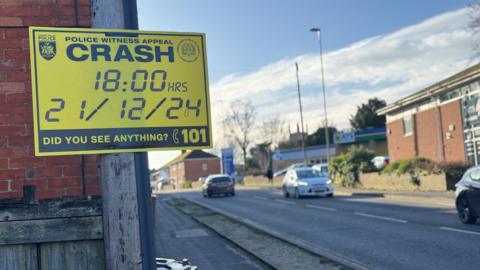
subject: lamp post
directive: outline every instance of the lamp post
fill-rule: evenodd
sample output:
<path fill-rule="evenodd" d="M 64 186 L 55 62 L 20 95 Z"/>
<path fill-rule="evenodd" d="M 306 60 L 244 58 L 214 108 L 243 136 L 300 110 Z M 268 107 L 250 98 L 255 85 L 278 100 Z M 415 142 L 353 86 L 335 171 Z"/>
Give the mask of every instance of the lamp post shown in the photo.
<path fill-rule="evenodd" d="M 304 160 L 304 164 L 307 165 L 307 156 L 305 146 L 305 135 L 304 130 L 303 113 L 301 99 L 300 86 L 299 77 L 299 73 L 298 64 L 299 63 L 295 62 L 296 72 L 297 84 L 298 96 L 299 102 L 299 106 L 301 121 L 301 128 L 302 144 L 303 156 Z"/>
<path fill-rule="evenodd" d="M 316 33 L 318 38 L 320 54 L 321 69 L 322 83 L 323 100 L 324 106 L 324 128 L 326 141 L 327 155 L 327 164 L 329 164 L 330 156 L 330 144 L 329 140 L 328 123 L 327 108 L 325 88 L 324 74 L 323 61 L 323 50 L 322 45 L 321 32 L 320 28 L 311 28 L 310 31 Z"/>

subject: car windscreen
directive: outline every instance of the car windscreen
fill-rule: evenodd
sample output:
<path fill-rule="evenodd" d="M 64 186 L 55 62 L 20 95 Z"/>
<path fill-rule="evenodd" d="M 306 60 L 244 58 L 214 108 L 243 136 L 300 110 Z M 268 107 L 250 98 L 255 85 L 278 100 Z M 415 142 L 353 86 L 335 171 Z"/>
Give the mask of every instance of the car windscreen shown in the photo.
<path fill-rule="evenodd" d="M 321 173 L 319 171 L 315 170 L 298 170 L 296 172 L 298 179 L 302 179 L 311 178 L 320 177 L 321 175 Z"/>
<path fill-rule="evenodd" d="M 227 184 L 231 182 L 232 181 L 231 178 L 227 177 L 217 177 L 210 180 L 211 183 L 220 184 Z"/>

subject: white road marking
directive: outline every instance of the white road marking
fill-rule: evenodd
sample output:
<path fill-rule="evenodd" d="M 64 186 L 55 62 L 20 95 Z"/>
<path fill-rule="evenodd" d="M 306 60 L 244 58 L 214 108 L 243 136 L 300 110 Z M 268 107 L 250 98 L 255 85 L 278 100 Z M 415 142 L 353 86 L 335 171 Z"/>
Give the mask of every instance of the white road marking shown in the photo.
<path fill-rule="evenodd" d="M 396 222 L 403 223 L 408 223 L 408 221 L 399 219 L 392 218 L 388 217 L 373 215 L 359 212 L 355 212 L 354 214 L 360 216 L 368 217 L 373 218 L 384 220 Z"/>
<path fill-rule="evenodd" d="M 254 195 L 253 198 L 264 200 L 268 200 L 268 198 L 260 196 L 258 196 Z"/>
<path fill-rule="evenodd" d="M 480 233 L 478 232 L 471 231 L 458 229 L 446 227 L 440 227 L 440 229 L 445 230 L 457 232 L 461 233 L 477 235 L 480 235 Z"/>
<path fill-rule="evenodd" d="M 330 211 L 335 211 L 338 209 L 332 208 L 319 206 L 307 204 L 306 207 L 318 209 Z"/>
<path fill-rule="evenodd" d="M 293 202 L 286 201 L 284 200 L 276 199 L 275 201 L 286 204 L 292 205 L 296 204 Z"/>

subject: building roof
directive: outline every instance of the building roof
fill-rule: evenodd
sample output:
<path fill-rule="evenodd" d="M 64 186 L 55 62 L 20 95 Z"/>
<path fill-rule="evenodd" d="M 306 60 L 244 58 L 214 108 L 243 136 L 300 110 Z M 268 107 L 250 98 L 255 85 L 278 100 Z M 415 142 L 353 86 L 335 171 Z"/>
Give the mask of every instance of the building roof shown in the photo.
<path fill-rule="evenodd" d="M 291 149 L 280 149 L 273 152 L 272 158 L 275 160 L 286 160 L 303 159 L 303 148 L 293 148 Z M 326 146 L 322 145 L 315 146 L 309 146 L 304 148 L 308 157 L 312 158 L 316 158 L 322 156 L 326 156 L 327 152 Z M 329 154 L 333 156 L 336 154 L 336 149 L 334 144 L 331 144 Z"/>
<path fill-rule="evenodd" d="M 412 94 L 399 100 L 384 107 L 376 111 L 378 115 L 384 115 L 397 110 L 405 106 L 413 104 L 423 100 L 429 99 L 434 95 L 438 95 L 438 94 L 449 90 L 453 87 L 458 86 L 475 78 L 480 78 L 480 63 L 479 63 L 455 74 L 449 77 L 434 84 Z"/>
<path fill-rule="evenodd" d="M 206 152 L 202 150 L 192 150 L 181 154 L 160 168 L 161 169 L 166 168 L 174 164 L 181 162 L 185 160 L 194 159 L 209 159 L 214 158 L 219 159 L 219 157 L 213 154 Z"/>

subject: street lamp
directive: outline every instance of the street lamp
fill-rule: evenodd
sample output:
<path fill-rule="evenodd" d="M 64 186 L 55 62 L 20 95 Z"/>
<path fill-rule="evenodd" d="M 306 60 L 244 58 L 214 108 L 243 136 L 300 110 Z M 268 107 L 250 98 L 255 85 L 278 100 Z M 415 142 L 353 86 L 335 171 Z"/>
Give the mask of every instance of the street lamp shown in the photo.
<path fill-rule="evenodd" d="M 322 83 L 323 101 L 324 105 L 324 123 L 325 121 L 324 128 L 326 141 L 327 155 L 327 164 L 329 164 L 330 156 L 330 150 L 329 133 L 327 129 L 328 127 L 328 121 L 327 112 L 326 101 L 325 84 L 324 79 L 323 58 L 323 52 L 322 45 L 321 32 L 320 28 L 311 28 L 310 30 L 311 32 L 315 32 L 317 35 L 318 40 L 319 44 L 320 54 L 321 69 Z"/>

